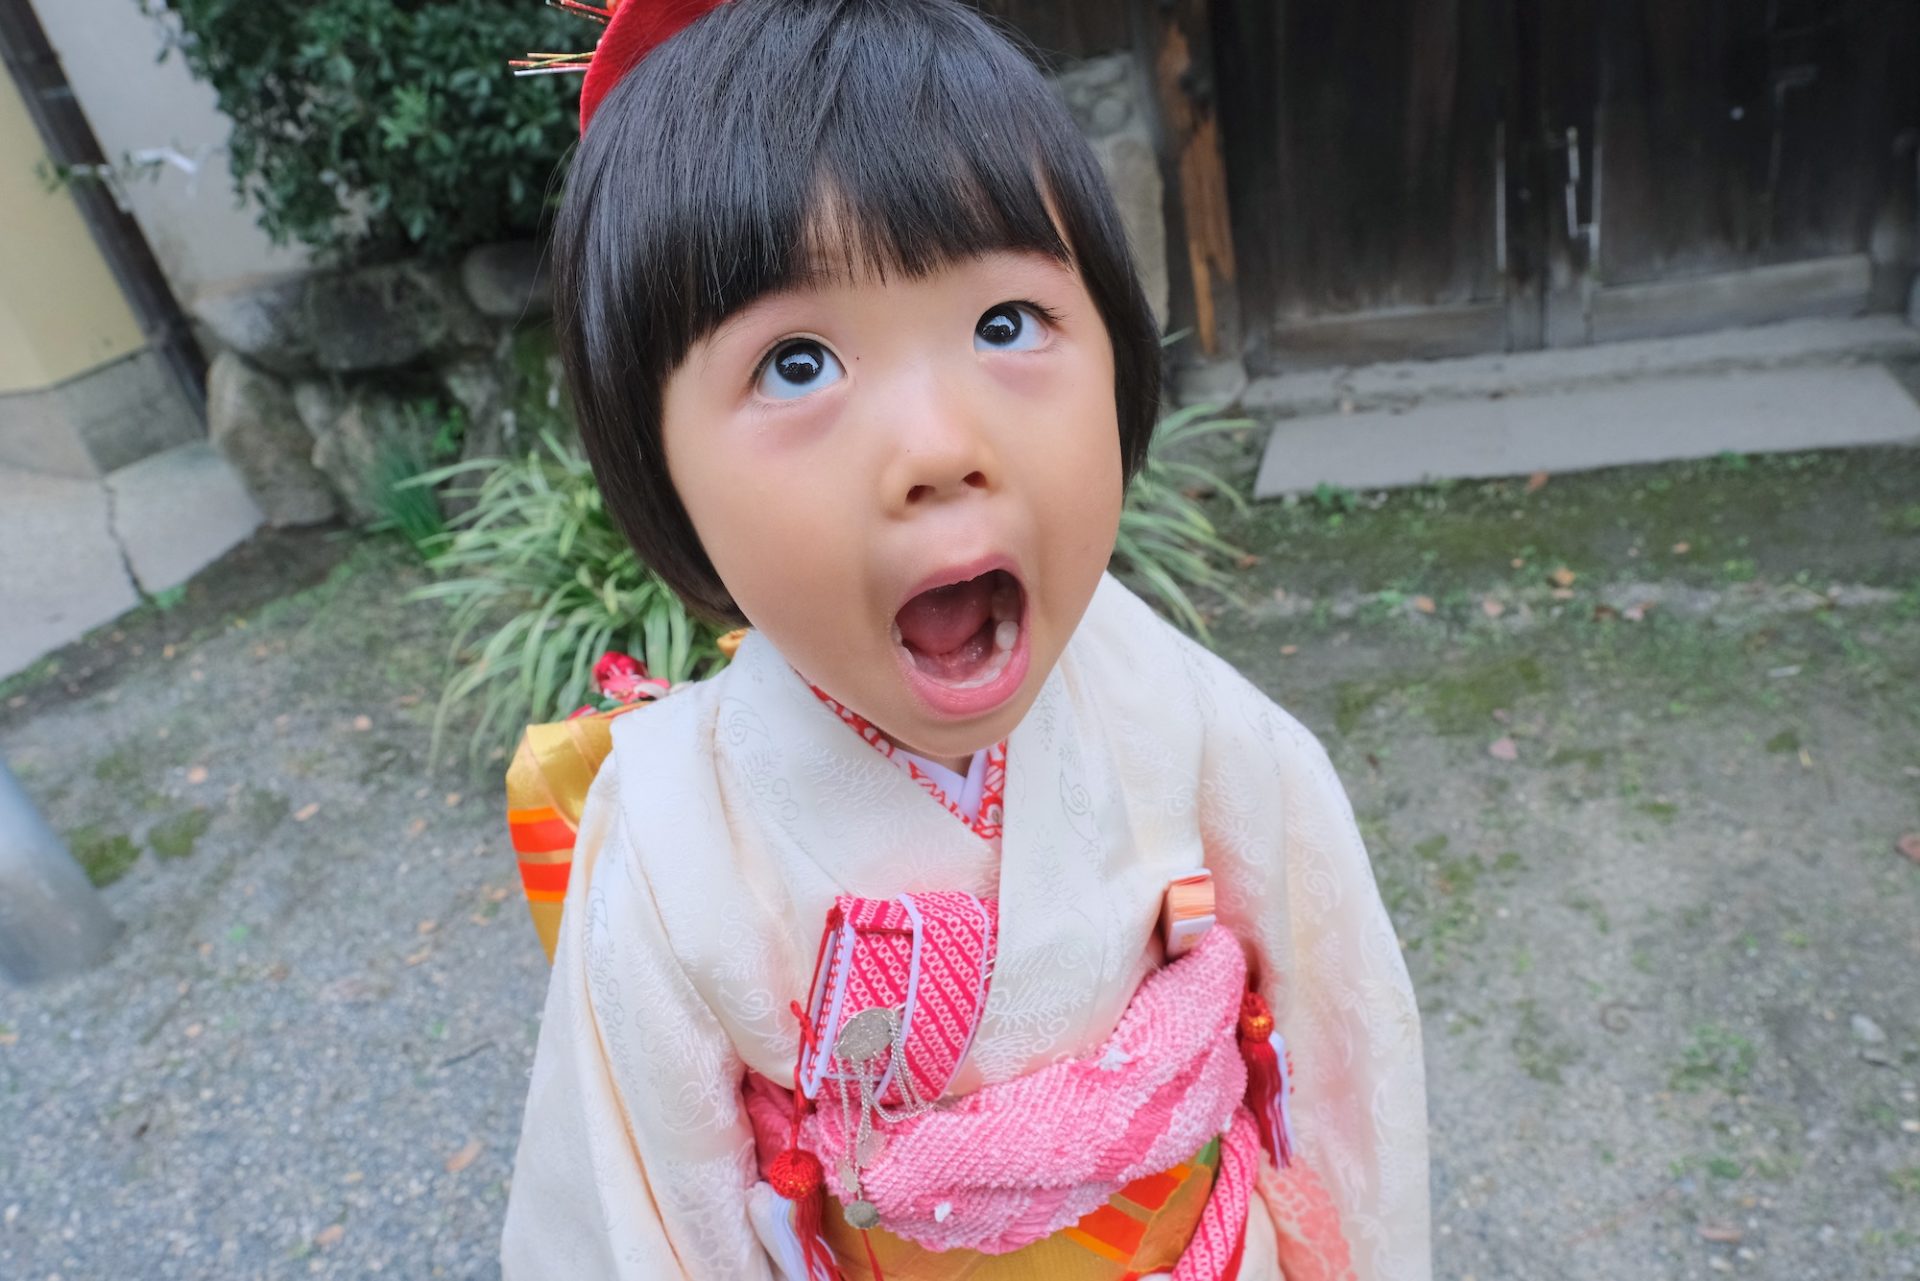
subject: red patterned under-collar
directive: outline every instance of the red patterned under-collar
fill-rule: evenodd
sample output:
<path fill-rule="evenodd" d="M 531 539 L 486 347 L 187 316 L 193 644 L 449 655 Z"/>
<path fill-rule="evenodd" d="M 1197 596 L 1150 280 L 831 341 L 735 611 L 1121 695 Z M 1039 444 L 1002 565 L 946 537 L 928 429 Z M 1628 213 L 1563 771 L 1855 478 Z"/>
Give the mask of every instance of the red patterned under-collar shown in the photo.
<path fill-rule="evenodd" d="M 1002 835 L 1007 761 L 1007 744 L 1004 740 L 988 748 L 980 806 L 976 815 L 968 816 L 935 780 L 902 753 L 896 753 L 895 745 L 874 725 L 815 686 L 810 686 L 816 697 L 885 757 L 903 767 L 924 792 L 964 823 L 979 837 L 998 847 Z"/>

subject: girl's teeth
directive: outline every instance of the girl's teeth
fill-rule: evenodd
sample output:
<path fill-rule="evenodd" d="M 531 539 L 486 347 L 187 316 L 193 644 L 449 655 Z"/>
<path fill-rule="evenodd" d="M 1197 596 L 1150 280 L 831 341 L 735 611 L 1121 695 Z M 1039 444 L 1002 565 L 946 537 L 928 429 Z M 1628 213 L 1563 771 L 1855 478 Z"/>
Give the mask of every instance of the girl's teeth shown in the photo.
<path fill-rule="evenodd" d="M 904 641 L 902 632 L 898 625 L 897 620 L 890 627 L 890 635 L 893 644 L 897 646 L 904 646 Z"/>
<path fill-rule="evenodd" d="M 1017 642 L 1019 635 L 1019 626 L 1016 621 L 1004 620 L 997 623 L 994 634 L 994 645 L 996 650 L 1003 652 L 1011 651 Z"/>

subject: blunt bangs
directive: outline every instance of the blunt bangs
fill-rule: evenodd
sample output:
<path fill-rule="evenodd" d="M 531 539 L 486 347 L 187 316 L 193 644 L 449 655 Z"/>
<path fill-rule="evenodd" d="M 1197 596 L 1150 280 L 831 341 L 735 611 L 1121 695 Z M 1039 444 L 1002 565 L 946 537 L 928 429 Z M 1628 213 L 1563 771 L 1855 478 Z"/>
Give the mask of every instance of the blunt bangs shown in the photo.
<path fill-rule="evenodd" d="M 558 332 L 586 448 L 612 513 L 642 557 L 697 610 L 713 618 L 740 622 L 667 475 L 660 419 L 665 383 L 696 343 L 759 297 L 835 272 L 919 277 L 987 252 L 1007 250 L 1044 254 L 1078 269 L 1114 342 L 1122 457 L 1129 477 L 1141 466 L 1157 409 L 1161 365 L 1157 327 L 1140 290 L 1107 184 L 1079 130 L 1025 53 L 957 0 L 730 0 L 663 45 L 601 103 L 575 157 L 554 241 Z"/>

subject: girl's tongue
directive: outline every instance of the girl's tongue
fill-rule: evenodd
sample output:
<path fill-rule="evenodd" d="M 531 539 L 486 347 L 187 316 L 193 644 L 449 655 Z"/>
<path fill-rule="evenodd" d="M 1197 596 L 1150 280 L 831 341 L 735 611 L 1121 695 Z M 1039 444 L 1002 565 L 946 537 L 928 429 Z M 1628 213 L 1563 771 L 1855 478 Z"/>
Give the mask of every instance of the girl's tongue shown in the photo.
<path fill-rule="evenodd" d="M 925 592 L 909 601 L 895 617 L 896 640 L 905 647 L 917 668 L 924 674 L 946 682 L 969 683 L 996 675 L 1018 640 L 1021 594 L 1019 582 L 1002 570 L 978 578 Z"/>

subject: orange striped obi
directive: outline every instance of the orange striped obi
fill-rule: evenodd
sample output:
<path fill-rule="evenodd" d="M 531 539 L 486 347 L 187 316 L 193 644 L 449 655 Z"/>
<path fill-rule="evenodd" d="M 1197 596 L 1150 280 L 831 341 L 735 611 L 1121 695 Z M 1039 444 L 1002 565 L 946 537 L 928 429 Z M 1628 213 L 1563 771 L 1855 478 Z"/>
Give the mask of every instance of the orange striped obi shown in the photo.
<path fill-rule="evenodd" d="M 885 1281 L 1129 1281 L 1155 1272 L 1173 1272 L 1195 1234 L 1212 1191 L 1221 1158 L 1221 1141 L 1216 1138 L 1192 1159 L 1161 1173 L 1136 1180 L 1074 1225 L 1008 1254 L 992 1255 L 962 1249 L 934 1252 L 876 1227 L 867 1234 L 868 1244 L 846 1221 L 841 1203 L 828 1197 L 824 1235 L 847 1281 L 872 1281 L 874 1273 L 866 1251 L 869 1242 Z"/>
<path fill-rule="evenodd" d="M 647 706 L 642 703 L 608 712 L 592 713 L 561 722 L 528 727 L 518 747 L 507 774 L 508 824 L 533 922 L 550 964 L 553 959 L 579 824 L 592 779 L 611 750 L 611 724 L 619 717 Z"/>

